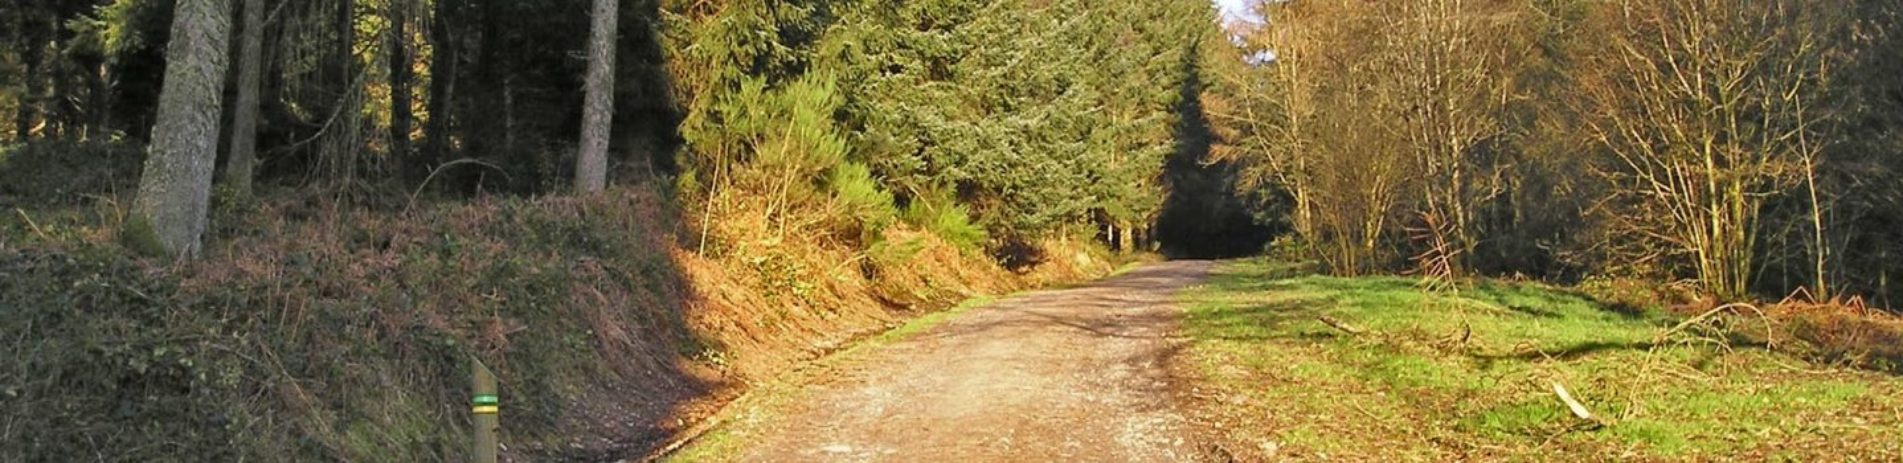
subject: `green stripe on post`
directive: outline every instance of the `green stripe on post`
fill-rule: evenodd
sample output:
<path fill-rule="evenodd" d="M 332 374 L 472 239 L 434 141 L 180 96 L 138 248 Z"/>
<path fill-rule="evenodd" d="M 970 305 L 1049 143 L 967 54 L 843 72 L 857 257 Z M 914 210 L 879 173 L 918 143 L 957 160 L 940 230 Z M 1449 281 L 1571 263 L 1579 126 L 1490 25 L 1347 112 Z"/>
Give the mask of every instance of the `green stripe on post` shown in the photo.
<path fill-rule="evenodd" d="M 473 448 L 471 463 L 498 463 L 499 443 L 499 418 L 497 405 L 477 405 L 472 406 L 474 431 Z M 497 381 L 493 373 L 478 359 L 472 356 L 472 398 L 484 398 L 471 400 L 494 400 L 498 395 Z"/>
<path fill-rule="evenodd" d="M 472 405 L 499 405 L 499 398 L 494 395 L 475 395 L 472 401 Z"/>

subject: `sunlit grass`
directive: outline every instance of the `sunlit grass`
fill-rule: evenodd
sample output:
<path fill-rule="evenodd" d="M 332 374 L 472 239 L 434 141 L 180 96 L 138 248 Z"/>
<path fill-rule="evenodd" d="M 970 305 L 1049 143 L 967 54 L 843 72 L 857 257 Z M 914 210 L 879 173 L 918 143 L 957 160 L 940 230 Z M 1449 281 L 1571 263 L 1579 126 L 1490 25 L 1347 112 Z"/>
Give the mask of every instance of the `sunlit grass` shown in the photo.
<path fill-rule="evenodd" d="M 1414 279 L 1391 277 L 1341 278 L 1311 275 L 1290 264 L 1253 260 L 1224 268 L 1205 286 L 1186 293 L 1186 334 L 1196 341 L 1189 359 L 1220 395 L 1204 403 L 1226 418 L 1233 439 L 1257 441 L 1245 447 L 1273 449 L 1276 457 L 1317 458 L 1337 456 L 1518 459 L 1553 455 L 1706 458 L 1737 455 L 1895 458 L 1903 454 L 1903 386 L 1896 377 L 1867 372 L 1823 369 L 1783 354 L 1749 346 L 1726 346 L 1660 337 L 1676 320 L 1662 313 L 1614 310 L 1570 290 L 1531 283 L 1471 282 L 1454 291 L 1428 293 Z M 1551 391 L 1553 382 L 1563 384 L 1608 424 L 1600 426 L 1573 417 Z M 1325 315 L 1366 333 L 1353 335 L 1319 321 Z"/>

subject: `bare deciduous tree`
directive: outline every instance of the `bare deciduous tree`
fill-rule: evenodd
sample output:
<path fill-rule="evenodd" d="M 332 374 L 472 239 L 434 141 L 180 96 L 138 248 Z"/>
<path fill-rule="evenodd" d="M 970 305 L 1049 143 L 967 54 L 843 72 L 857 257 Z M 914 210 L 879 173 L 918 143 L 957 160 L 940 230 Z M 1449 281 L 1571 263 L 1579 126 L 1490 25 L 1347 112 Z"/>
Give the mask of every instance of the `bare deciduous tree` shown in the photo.
<path fill-rule="evenodd" d="M 1836 7 L 1812 2 L 1778 0 L 1746 4 L 1728 0 L 1665 0 L 1625 2 L 1622 8 L 1602 10 L 1606 24 L 1622 24 L 1605 55 L 1586 67 L 1581 91 L 1587 104 L 1587 127 L 1617 161 L 1601 171 L 1615 186 L 1616 221 L 1630 234 L 1668 245 L 1659 252 L 1689 257 L 1699 279 L 1714 293 L 1727 298 L 1744 297 L 1759 263 L 1757 244 L 1761 211 L 1767 199 L 1799 184 L 1818 160 L 1820 145 L 1811 138 L 1821 122 L 1812 105 L 1825 87 L 1832 63 L 1827 47 Z"/>
<path fill-rule="evenodd" d="M 1418 213 L 1428 225 L 1424 227 L 1441 246 L 1431 246 L 1430 259 L 1444 262 L 1448 271 L 1458 274 L 1465 268 L 1464 259 L 1472 254 L 1478 240 L 1474 220 L 1479 204 L 1500 194 L 1486 164 L 1476 160 L 1479 145 L 1505 130 L 1501 119 L 1506 100 L 1506 83 L 1511 70 L 1504 68 L 1509 26 L 1518 20 L 1513 14 L 1468 7 L 1463 0 L 1420 0 L 1405 2 L 1383 2 L 1382 22 L 1391 33 L 1382 36 L 1393 72 L 1385 73 L 1394 92 L 1398 113 L 1394 123 L 1405 128 L 1415 171 L 1420 176 Z"/>

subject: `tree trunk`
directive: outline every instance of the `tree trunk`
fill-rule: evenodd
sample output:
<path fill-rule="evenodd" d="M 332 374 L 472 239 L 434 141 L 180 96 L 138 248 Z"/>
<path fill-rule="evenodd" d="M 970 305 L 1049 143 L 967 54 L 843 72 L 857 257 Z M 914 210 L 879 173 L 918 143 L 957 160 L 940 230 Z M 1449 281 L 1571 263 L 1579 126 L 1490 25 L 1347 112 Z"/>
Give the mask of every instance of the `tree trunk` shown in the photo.
<path fill-rule="evenodd" d="M 1882 303 L 1878 306 L 1887 307 L 1896 307 L 1892 301 L 1892 294 L 1889 283 L 1891 270 L 1889 266 L 1883 266 L 1879 273 L 1878 282 L 1878 294 L 1882 299 Z M 1890 262 L 1889 257 L 1890 250 L 1886 249 L 1881 252 L 1878 262 Z"/>
<path fill-rule="evenodd" d="M 243 0 L 237 97 L 230 144 L 230 156 L 225 173 L 225 181 L 237 198 L 249 198 L 252 194 L 252 187 L 256 162 L 257 127 L 260 115 L 259 96 L 261 82 L 264 0 Z"/>
<path fill-rule="evenodd" d="M 613 117 L 614 71 L 615 49 L 617 33 L 617 0 L 595 0 L 592 16 L 591 37 L 588 49 L 589 63 L 586 74 L 584 112 L 579 154 L 577 158 L 575 185 L 577 190 L 583 193 L 598 192 L 605 188 L 608 150 Z"/>
<path fill-rule="evenodd" d="M 48 86 L 46 93 L 40 96 L 39 110 L 42 127 L 40 137 L 57 140 L 68 138 L 68 128 L 73 125 L 72 117 L 74 112 L 68 107 L 69 101 L 66 95 L 71 89 L 63 68 L 67 66 L 67 60 L 59 53 L 66 48 L 66 33 L 60 14 L 60 7 L 49 5 L 45 17 L 46 38 L 41 42 L 51 47 L 46 49 L 52 52 L 51 59 L 46 60 L 40 72 Z M 42 51 L 42 59 L 46 57 Z"/>
<path fill-rule="evenodd" d="M 456 0 L 435 0 L 434 5 L 434 15 L 430 29 L 431 53 L 429 91 L 427 105 L 427 118 L 425 122 L 425 140 L 428 163 L 446 163 L 449 159 L 452 101 L 457 74 L 457 64 L 460 54 L 452 32 L 453 22 L 451 17 Z"/>
<path fill-rule="evenodd" d="M 391 30 L 387 46 L 389 53 L 389 83 L 391 90 L 391 109 L 390 140 L 391 154 L 406 166 L 419 165 L 411 160 L 410 137 L 412 126 L 411 60 L 408 48 L 408 33 L 406 11 L 408 4 L 404 1 L 393 1 L 387 5 Z M 409 174 L 416 174 L 413 169 Z"/>
<path fill-rule="evenodd" d="M 1133 229 L 1126 223 L 1121 229 L 1121 233 L 1118 237 L 1117 251 L 1127 254 L 1133 253 L 1134 249 Z"/>
<path fill-rule="evenodd" d="M 26 142 L 31 134 L 39 103 L 41 64 L 43 52 L 43 43 L 39 39 L 36 31 L 33 10 L 40 6 L 38 1 L 30 0 L 21 0 L 17 6 L 22 10 L 18 13 L 16 34 L 23 68 L 22 82 L 23 86 L 22 92 L 16 97 L 17 103 L 15 118 L 15 141 Z"/>
<path fill-rule="evenodd" d="M 94 86 L 89 102 L 92 127 L 89 131 L 90 136 L 100 137 L 109 139 L 111 137 L 112 111 L 113 74 L 111 73 L 112 67 L 108 61 L 103 59 L 96 63 L 94 70 Z"/>
<path fill-rule="evenodd" d="M 516 153 L 517 128 L 516 117 L 515 90 L 514 81 L 516 77 L 514 73 L 504 73 L 501 77 L 502 147 L 501 152 L 506 156 Z"/>
<path fill-rule="evenodd" d="M 360 124 L 364 100 L 363 87 L 357 80 L 359 70 L 354 48 L 356 43 L 355 14 L 357 0 L 336 0 L 334 18 L 338 41 L 334 45 L 330 70 L 335 74 L 329 84 L 335 97 L 334 118 L 318 146 L 317 170 L 326 180 L 343 185 L 354 185 L 363 166 L 362 147 L 363 128 Z"/>
<path fill-rule="evenodd" d="M 179 0 L 166 53 L 166 69 L 148 156 L 125 238 L 142 251 L 186 258 L 198 255 L 202 247 L 201 238 L 208 225 L 209 195 L 218 140 L 230 27 L 229 0 Z"/>

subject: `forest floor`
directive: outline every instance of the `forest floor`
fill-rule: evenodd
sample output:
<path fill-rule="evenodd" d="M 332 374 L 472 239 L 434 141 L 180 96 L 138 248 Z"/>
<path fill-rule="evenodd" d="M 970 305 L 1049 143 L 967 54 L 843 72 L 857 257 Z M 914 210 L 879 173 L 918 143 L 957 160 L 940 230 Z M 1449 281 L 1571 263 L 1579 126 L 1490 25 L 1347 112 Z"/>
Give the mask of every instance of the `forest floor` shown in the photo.
<path fill-rule="evenodd" d="M 977 304 L 902 328 L 871 346 L 842 353 L 806 372 L 793 384 L 768 387 L 730 408 L 719 426 L 668 459 L 678 461 L 1176 461 L 1200 459 L 1184 414 L 1179 413 L 1172 358 L 1182 345 L 1178 324 L 1182 312 L 1174 303 L 1178 290 L 1200 282 L 1215 263 L 1181 261 L 1142 266 L 1111 278 L 1078 287 L 1031 292 L 982 305 Z"/>

